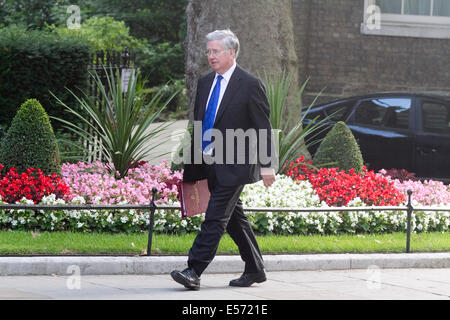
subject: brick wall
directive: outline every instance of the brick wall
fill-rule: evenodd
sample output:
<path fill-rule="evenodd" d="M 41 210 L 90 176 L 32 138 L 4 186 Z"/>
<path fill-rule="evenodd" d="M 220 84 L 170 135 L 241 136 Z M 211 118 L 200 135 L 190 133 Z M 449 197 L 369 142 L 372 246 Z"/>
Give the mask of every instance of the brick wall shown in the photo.
<path fill-rule="evenodd" d="M 319 101 L 324 102 L 334 100 L 348 96 L 379 91 L 408 90 L 406 91 L 445 90 L 450 91 L 450 39 L 434 39 L 367 35 L 361 34 L 360 27 L 363 20 L 364 0 L 293 0 L 293 16 L 296 46 L 299 60 L 299 76 L 301 80 L 311 77 L 304 101 L 310 102 L 315 94 L 324 88 L 326 88 Z"/>

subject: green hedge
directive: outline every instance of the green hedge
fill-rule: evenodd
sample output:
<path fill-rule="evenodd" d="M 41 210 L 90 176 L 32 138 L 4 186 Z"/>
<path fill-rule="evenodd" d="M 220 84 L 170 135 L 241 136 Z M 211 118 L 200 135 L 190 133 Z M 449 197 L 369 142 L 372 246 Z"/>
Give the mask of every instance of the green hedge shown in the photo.
<path fill-rule="evenodd" d="M 89 63 L 90 49 L 89 45 L 81 40 L 36 30 L 27 30 L 16 27 L 8 27 L 0 30 L 0 126 L 9 126 L 20 105 L 29 98 L 35 98 L 39 100 L 49 115 L 60 117 L 74 121 L 55 100 L 48 91 L 52 92 L 67 104 L 73 105 L 73 98 L 65 88 L 67 87 L 73 90 L 80 88 L 86 90 L 88 75 L 87 67 Z M 56 130 L 62 124 L 53 123 Z"/>

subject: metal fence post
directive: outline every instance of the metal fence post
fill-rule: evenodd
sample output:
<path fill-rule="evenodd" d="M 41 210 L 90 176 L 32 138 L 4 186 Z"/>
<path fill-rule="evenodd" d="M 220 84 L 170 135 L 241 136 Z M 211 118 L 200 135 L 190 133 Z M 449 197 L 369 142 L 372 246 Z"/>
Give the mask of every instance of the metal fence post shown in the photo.
<path fill-rule="evenodd" d="M 148 241 L 147 252 L 147 256 L 151 256 L 152 237 L 154 225 L 154 214 L 156 207 L 154 201 L 156 197 L 157 190 L 158 189 L 154 188 L 152 190 L 152 200 L 150 204 L 150 217 L 149 228 Z"/>
<path fill-rule="evenodd" d="M 122 54 L 122 58 L 123 60 L 121 66 L 123 68 L 127 68 L 129 63 L 130 55 L 128 48 L 127 47 L 123 50 Z"/>
<path fill-rule="evenodd" d="M 410 253 L 410 243 L 411 225 L 411 218 L 413 210 L 411 199 L 412 191 L 410 190 L 407 191 L 408 196 L 407 213 L 407 234 L 406 249 L 406 253 Z"/>

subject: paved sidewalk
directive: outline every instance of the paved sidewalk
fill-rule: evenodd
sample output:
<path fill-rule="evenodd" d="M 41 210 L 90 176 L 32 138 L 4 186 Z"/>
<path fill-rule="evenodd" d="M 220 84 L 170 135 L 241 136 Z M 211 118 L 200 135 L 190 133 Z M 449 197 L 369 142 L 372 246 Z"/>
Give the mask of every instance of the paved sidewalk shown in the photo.
<path fill-rule="evenodd" d="M 2 256 L 0 260 L 0 276 L 43 275 L 64 275 L 71 274 L 70 268 L 77 267 L 82 275 L 122 275 L 131 274 L 135 275 L 168 274 L 175 269 L 181 270 L 187 266 L 187 256 L 76 256 L 48 256 L 12 257 Z M 364 269 L 374 267 L 385 269 L 390 268 L 450 268 L 450 252 L 442 252 L 438 253 L 364 254 L 315 254 L 293 255 L 263 255 L 266 271 L 272 271 L 339 270 Z M 244 269 L 244 264 L 239 255 L 218 255 L 208 267 L 205 273 L 238 273 Z"/>
<path fill-rule="evenodd" d="M 266 282 L 247 288 L 237 288 L 228 286 L 229 281 L 239 276 L 239 273 L 218 274 L 202 274 L 200 291 L 190 291 L 173 281 L 169 275 L 110 275 L 34 276 L 0 276 L 0 299 L 14 299 L 103 300 L 160 300 L 185 301 L 186 306 L 196 300 L 332 300 L 336 299 L 351 300 L 413 300 L 417 299 L 438 300 L 450 300 L 450 269 L 381 269 L 374 267 L 366 269 L 317 271 L 290 271 L 268 272 Z"/>

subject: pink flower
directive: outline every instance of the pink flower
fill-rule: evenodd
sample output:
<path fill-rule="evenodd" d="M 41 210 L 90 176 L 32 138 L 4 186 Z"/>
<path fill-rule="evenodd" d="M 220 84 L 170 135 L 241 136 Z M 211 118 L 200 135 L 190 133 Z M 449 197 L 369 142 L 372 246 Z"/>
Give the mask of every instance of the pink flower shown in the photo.
<path fill-rule="evenodd" d="M 133 204 L 149 204 L 153 195 L 151 191 L 154 187 L 158 189 L 158 204 L 165 203 L 170 199 L 177 200 L 178 192 L 177 184 L 182 180 L 182 172 L 178 171 L 172 172 L 168 167 L 167 160 L 156 166 L 144 163 L 137 167 L 130 170 L 128 175 L 122 179 L 117 180 L 108 173 L 106 165 L 100 162 L 88 163 L 80 162 L 76 164 L 72 164 L 66 163 L 62 165 L 62 175 L 65 182 L 70 186 L 72 191 L 71 195 L 67 197 L 69 200 L 77 196 L 83 196 L 87 203 L 94 203 L 95 196 L 101 196 L 101 203 L 118 203 L 124 200 L 128 203 Z"/>

